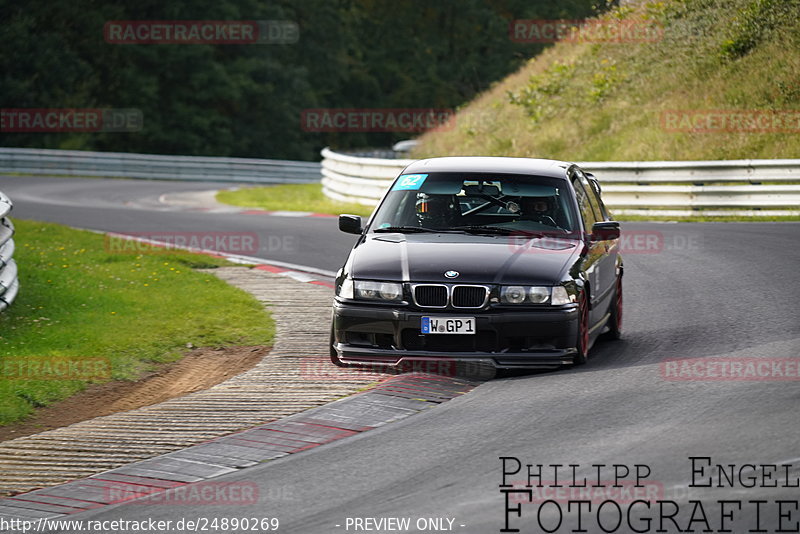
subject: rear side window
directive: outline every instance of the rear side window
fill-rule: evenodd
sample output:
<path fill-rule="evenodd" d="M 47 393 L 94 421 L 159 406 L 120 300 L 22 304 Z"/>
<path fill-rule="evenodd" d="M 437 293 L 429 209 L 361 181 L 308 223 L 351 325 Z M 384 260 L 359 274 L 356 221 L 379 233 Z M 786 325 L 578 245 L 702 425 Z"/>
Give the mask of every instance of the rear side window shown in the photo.
<path fill-rule="evenodd" d="M 584 221 L 585 229 L 586 232 L 590 232 L 592 227 L 595 222 L 598 222 L 598 216 L 595 212 L 596 207 L 594 207 L 589 195 L 580 180 L 580 176 L 576 174 L 575 179 L 573 179 L 572 184 L 575 190 L 576 197 L 581 215 Z"/>
<path fill-rule="evenodd" d="M 596 191 L 583 172 L 576 168 L 575 175 L 580 181 L 587 196 L 588 201 L 592 208 L 596 221 L 601 221 L 605 219 Z"/>
<path fill-rule="evenodd" d="M 588 184 L 585 185 L 585 189 L 590 193 L 590 197 L 593 203 L 599 210 L 600 220 L 611 220 L 611 217 L 602 200 L 600 192 L 595 182 L 588 180 L 587 176 Z"/>

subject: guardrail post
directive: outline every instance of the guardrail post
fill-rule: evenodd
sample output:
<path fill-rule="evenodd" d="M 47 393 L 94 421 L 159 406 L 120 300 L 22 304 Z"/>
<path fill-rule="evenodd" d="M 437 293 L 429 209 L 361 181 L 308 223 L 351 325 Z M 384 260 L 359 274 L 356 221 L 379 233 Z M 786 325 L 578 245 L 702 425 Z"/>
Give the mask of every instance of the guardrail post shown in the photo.
<path fill-rule="evenodd" d="M 13 303 L 17 296 L 19 289 L 18 272 L 17 265 L 13 257 L 15 249 L 14 234 L 14 226 L 8 215 L 11 211 L 13 207 L 11 200 L 0 191 L 0 313 Z"/>

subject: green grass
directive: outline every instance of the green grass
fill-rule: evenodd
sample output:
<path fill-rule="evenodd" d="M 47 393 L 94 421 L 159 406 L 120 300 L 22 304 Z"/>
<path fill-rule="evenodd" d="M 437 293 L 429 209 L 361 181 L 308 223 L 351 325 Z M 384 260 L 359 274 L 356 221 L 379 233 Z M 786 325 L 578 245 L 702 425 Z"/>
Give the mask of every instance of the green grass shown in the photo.
<path fill-rule="evenodd" d="M 222 191 L 217 194 L 217 201 L 233 205 L 269 210 L 301 211 L 336 215 L 346 213 L 364 216 L 368 216 L 372 213 L 373 207 L 333 201 L 324 196 L 320 184 L 293 184 L 265 187 L 246 188 L 230 191 Z"/>
<path fill-rule="evenodd" d="M 612 43 L 559 42 L 458 111 L 453 129 L 425 133 L 412 156 L 481 155 L 538 157 L 577 161 L 699 160 L 800 157 L 800 136 L 797 131 L 787 133 L 721 132 L 707 133 L 667 131 L 661 124 L 662 113 L 669 110 L 756 110 L 777 113 L 800 110 L 800 2 L 780 0 L 668 0 L 643 2 L 632 7 L 620 7 L 603 16 L 607 20 L 628 20 L 663 27 L 663 37 L 652 42 Z"/>
<path fill-rule="evenodd" d="M 158 363 L 175 361 L 181 357 L 189 343 L 195 346 L 260 345 L 270 344 L 274 334 L 274 323 L 261 304 L 247 293 L 231 286 L 212 275 L 198 272 L 193 268 L 209 268 L 228 264 L 225 260 L 195 254 L 167 251 L 151 254 L 110 253 L 105 246 L 105 236 L 52 224 L 15 220 L 17 249 L 15 255 L 19 268 L 21 288 L 16 301 L 0 318 L 0 424 L 6 424 L 22 419 L 38 407 L 44 406 L 82 390 L 90 380 L 36 380 L 37 373 L 25 375 L 23 380 L 8 370 L 35 363 L 44 364 L 52 358 L 81 359 L 99 358 L 109 366 L 111 379 L 134 380 Z"/>

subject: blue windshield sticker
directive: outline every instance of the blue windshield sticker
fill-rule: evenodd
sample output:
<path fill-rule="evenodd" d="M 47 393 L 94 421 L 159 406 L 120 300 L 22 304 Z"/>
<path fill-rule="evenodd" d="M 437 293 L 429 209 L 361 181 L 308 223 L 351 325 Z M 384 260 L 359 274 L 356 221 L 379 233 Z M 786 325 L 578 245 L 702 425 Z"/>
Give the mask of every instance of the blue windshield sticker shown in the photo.
<path fill-rule="evenodd" d="M 428 175 L 426 174 L 410 174 L 408 175 L 402 175 L 399 177 L 392 190 L 419 190 Z"/>

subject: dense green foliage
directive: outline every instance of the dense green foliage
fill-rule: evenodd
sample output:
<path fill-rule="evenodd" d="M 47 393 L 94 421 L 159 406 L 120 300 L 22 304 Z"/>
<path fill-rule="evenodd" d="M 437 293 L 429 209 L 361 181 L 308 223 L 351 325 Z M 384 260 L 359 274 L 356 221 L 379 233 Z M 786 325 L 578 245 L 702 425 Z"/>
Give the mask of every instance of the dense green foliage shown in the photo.
<path fill-rule="evenodd" d="M 134 108 L 143 111 L 144 129 L 135 133 L 3 133 L 0 145 L 172 154 L 318 159 L 318 150 L 325 145 L 341 147 L 385 146 L 410 134 L 356 134 L 303 132 L 300 123 L 301 111 L 308 108 L 451 108 L 462 104 L 542 50 L 543 45 L 514 43 L 508 36 L 508 23 L 517 18 L 579 18 L 593 14 L 592 0 L 456 0 L 271 0 L 176 0 L 168 2 L 122 0 L 112 4 L 89 0 L 65 1 L 0 2 L 2 49 L 0 53 L 0 105 L 4 108 Z M 103 27 L 108 20 L 286 20 L 298 22 L 301 35 L 297 44 L 223 45 L 121 45 L 104 42 Z"/>

